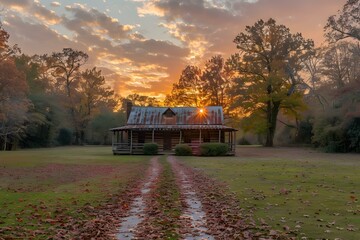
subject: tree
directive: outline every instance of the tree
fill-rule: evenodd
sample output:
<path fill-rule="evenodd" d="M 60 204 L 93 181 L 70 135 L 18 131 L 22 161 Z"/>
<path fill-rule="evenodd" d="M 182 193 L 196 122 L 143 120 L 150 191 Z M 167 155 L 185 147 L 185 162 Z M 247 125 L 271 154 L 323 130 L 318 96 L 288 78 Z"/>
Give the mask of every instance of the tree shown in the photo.
<path fill-rule="evenodd" d="M 350 38 L 360 41 L 360 0 L 347 0 L 346 4 L 343 6 L 342 10 L 338 12 L 338 15 L 333 15 L 329 17 L 327 23 L 325 27 L 325 34 L 326 38 L 330 41 L 338 41 L 343 39 Z"/>
<path fill-rule="evenodd" d="M 81 51 L 74 50 L 70 48 L 64 48 L 62 52 L 55 52 L 50 56 L 45 55 L 43 56 L 48 62 L 48 67 L 51 71 L 51 73 L 55 80 L 55 84 L 62 90 L 65 90 L 67 97 L 71 98 L 72 95 L 78 85 L 80 78 L 80 67 L 86 63 L 88 59 L 88 55 Z"/>
<path fill-rule="evenodd" d="M 157 107 L 161 105 L 160 101 L 157 98 L 143 95 L 140 95 L 136 93 L 135 94 L 131 94 L 127 96 L 128 97 L 122 99 L 122 108 L 125 109 L 126 109 L 126 103 L 130 101 L 133 105 L 138 106 L 144 106 Z"/>
<path fill-rule="evenodd" d="M 2 28 L 2 24 L 0 22 L 0 135 L 3 140 L 3 150 L 7 150 L 7 145 L 9 138 L 18 139 L 23 132 L 25 128 L 23 124 L 27 116 L 27 110 L 30 104 L 30 102 L 27 97 L 28 87 L 24 75 L 19 72 L 14 62 L 14 55 L 21 50 L 19 50 L 16 45 L 12 47 L 8 45 L 9 34 Z"/>
<path fill-rule="evenodd" d="M 0 62 L 1 62 L 11 57 L 15 54 L 20 52 L 20 49 L 16 46 L 18 45 L 10 46 L 8 44 L 8 40 L 10 36 L 3 28 L 2 25 L 1 21 L 0 23 Z"/>
<path fill-rule="evenodd" d="M 25 78 L 23 74 L 17 70 L 13 60 L 11 59 L 5 59 L 0 64 L 0 135 L 3 140 L 3 150 L 6 150 L 9 137 L 16 139 L 20 138 L 21 135 L 25 130 L 24 122 L 27 120 L 27 112 L 30 105 L 30 102 L 27 97 L 27 93 L 28 87 Z"/>
<path fill-rule="evenodd" d="M 329 46 L 326 50 L 323 57 L 322 64 L 322 73 L 335 89 L 340 89 L 349 84 L 358 80 L 360 73 L 360 48 L 357 44 L 346 42 L 340 42 Z"/>
<path fill-rule="evenodd" d="M 80 133 L 80 139 L 82 143 L 85 141 L 85 132 L 91 119 L 98 113 L 99 113 L 101 108 L 109 109 L 112 111 L 118 104 L 114 97 L 114 91 L 105 85 L 105 78 L 101 74 L 101 70 L 97 70 L 96 67 L 91 69 L 87 69 L 81 73 L 80 88 L 79 86 L 78 93 L 80 97 L 80 101 L 75 104 L 77 129 L 79 129 Z"/>
<path fill-rule="evenodd" d="M 324 111 L 314 111 L 313 128 L 313 136 L 312 141 L 314 145 L 322 148 L 326 151 L 335 152 L 359 151 L 359 145 L 360 127 L 359 121 L 360 117 L 360 68 L 359 64 L 360 60 L 360 49 L 358 44 L 342 41 L 328 46 L 325 50 L 324 56 L 322 62 L 322 73 L 324 80 L 319 89 L 331 104 L 327 105 Z"/>
<path fill-rule="evenodd" d="M 76 111 L 75 106 L 78 101 L 80 101 L 80 97 L 77 91 L 80 82 L 81 76 L 80 68 L 87 62 L 88 56 L 87 54 L 81 51 L 74 50 L 70 48 L 64 48 L 62 52 L 56 52 L 49 56 L 45 55 L 41 57 L 47 62 L 47 67 L 51 74 L 53 78 L 53 82 L 57 91 L 64 94 L 64 98 L 63 101 L 65 106 L 68 110 L 71 117 L 75 135 L 75 144 L 80 144 L 81 132 L 78 122 L 79 116 L 76 116 Z"/>
<path fill-rule="evenodd" d="M 202 91 L 204 94 L 204 98 L 206 105 L 210 105 L 221 106 L 225 109 L 228 109 L 228 105 L 229 99 L 226 93 L 229 88 L 230 83 L 227 74 L 225 67 L 225 62 L 223 57 L 219 55 L 216 55 L 206 62 L 201 78 L 202 80 Z"/>
<path fill-rule="evenodd" d="M 55 136 L 59 128 L 60 122 L 64 122 L 64 119 L 60 118 L 60 112 L 65 109 L 60 109 L 59 99 L 53 91 L 52 87 L 49 82 L 49 80 L 44 73 L 46 70 L 43 65 L 38 56 L 31 57 L 24 54 L 15 58 L 15 62 L 18 70 L 22 72 L 25 76 L 26 81 L 29 87 L 28 97 L 32 104 L 27 113 L 28 117 L 26 124 L 25 136 L 21 139 L 19 145 L 22 147 L 47 147 L 52 145 L 55 139 Z"/>
<path fill-rule="evenodd" d="M 232 93 L 235 98 L 233 106 L 241 108 L 246 117 L 257 116 L 263 120 L 265 124 L 261 124 L 266 135 L 266 146 L 272 147 L 276 128 L 278 113 L 281 111 L 289 116 L 298 117 L 298 111 L 304 108 L 302 101 L 302 93 L 298 88 L 301 80 L 297 73 L 301 68 L 301 57 L 313 48 L 313 41 L 304 39 L 300 33 L 291 34 L 289 29 L 283 25 L 277 25 L 274 19 L 270 19 L 267 21 L 260 20 L 252 26 L 247 26 L 244 32 L 238 34 L 234 41 L 240 52 L 232 56 L 227 62 L 229 67 L 237 72 L 235 76 Z"/>
<path fill-rule="evenodd" d="M 195 66 L 188 66 L 183 70 L 178 82 L 178 83 L 173 84 L 172 93 L 166 97 L 165 102 L 166 105 L 175 106 L 187 106 L 200 107 L 204 105 L 205 103 L 203 88 L 203 82 L 201 78 L 201 73 L 202 75 L 201 69 Z"/>

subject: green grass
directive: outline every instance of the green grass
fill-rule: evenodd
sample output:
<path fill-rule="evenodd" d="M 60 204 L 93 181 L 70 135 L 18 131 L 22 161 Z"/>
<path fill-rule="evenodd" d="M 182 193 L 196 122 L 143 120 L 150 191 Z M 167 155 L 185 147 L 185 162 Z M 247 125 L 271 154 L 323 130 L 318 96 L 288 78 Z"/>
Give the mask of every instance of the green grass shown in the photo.
<path fill-rule="evenodd" d="M 60 216 L 72 217 L 82 219 L 90 217 L 80 210 L 87 205 L 95 207 L 107 201 L 114 194 L 120 193 L 129 181 L 141 175 L 148 165 L 149 156 L 113 156 L 110 147 L 62 147 L 47 149 L 27 150 L 8 152 L 0 152 L 0 227 L 20 227 L 24 229 L 44 229 L 52 224 L 44 219 L 54 219 Z M 41 226 L 36 225 L 40 222 Z"/>
<path fill-rule="evenodd" d="M 319 153 L 312 150 L 304 150 L 284 148 L 269 149 L 258 147 L 244 147 L 238 149 L 237 157 L 181 157 L 186 163 L 194 167 L 202 169 L 211 176 L 227 183 L 230 187 L 231 191 L 235 192 L 241 203 L 242 207 L 254 212 L 254 216 L 260 222 L 262 218 L 275 229 L 283 229 L 288 227 L 296 233 L 299 239 L 306 237 L 310 239 L 334 238 L 347 239 L 360 239 L 360 204 L 358 200 L 360 196 L 360 156 L 349 154 L 331 154 Z"/>

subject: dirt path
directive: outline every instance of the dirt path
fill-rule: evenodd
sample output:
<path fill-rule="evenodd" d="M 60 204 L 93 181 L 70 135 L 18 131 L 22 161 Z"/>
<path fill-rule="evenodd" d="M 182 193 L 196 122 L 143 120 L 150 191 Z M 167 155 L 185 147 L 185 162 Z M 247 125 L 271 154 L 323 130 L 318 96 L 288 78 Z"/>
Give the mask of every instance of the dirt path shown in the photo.
<path fill-rule="evenodd" d="M 116 237 L 116 238 L 120 240 L 133 239 L 135 238 L 136 230 L 137 227 L 144 219 L 146 205 L 145 200 L 151 189 L 153 188 L 161 170 L 161 167 L 158 161 L 158 157 L 151 158 L 151 165 L 149 169 L 146 174 L 145 180 L 144 181 L 139 188 L 138 196 L 135 197 L 132 204 L 131 203 L 129 211 L 127 216 L 122 219 L 121 222 L 120 228 Z"/>
<path fill-rule="evenodd" d="M 187 166 L 173 156 L 168 156 L 166 162 L 164 158 L 154 157 L 151 161 L 151 166 L 145 175 L 144 180 L 138 187 L 133 199 L 129 204 L 129 209 L 122 219 L 115 238 L 123 240 L 131 239 L 180 239 L 193 240 L 236 239 L 294 239 L 280 232 L 272 230 L 266 223 L 256 224 L 250 210 L 242 208 L 235 195 L 231 193 L 227 186 L 208 176 L 200 171 Z"/>

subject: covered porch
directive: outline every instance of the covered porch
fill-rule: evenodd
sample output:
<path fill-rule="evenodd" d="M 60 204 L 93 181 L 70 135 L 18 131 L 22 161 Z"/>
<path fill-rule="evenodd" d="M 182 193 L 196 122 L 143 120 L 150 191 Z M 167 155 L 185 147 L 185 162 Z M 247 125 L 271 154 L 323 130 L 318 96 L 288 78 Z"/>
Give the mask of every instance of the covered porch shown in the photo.
<path fill-rule="evenodd" d="M 200 146 L 202 143 L 215 142 L 228 144 L 228 155 L 235 155 L 236 139 L 236 130 L 232 128 L 220 125 L 184 125 L 170 126 L 166 125 L 162 126 L 146 126 L 127 125 L 127 126 L 111 129 L 112 133 L 112 150 L 115 155 L 120 154 L 143 154 L 144 143 L 155 143 L 159 146 L 158 150 L 159 154 L 173 153 L 177 144 L 188 144 L 192 149 L 193 155 L 200 155 Z"/>

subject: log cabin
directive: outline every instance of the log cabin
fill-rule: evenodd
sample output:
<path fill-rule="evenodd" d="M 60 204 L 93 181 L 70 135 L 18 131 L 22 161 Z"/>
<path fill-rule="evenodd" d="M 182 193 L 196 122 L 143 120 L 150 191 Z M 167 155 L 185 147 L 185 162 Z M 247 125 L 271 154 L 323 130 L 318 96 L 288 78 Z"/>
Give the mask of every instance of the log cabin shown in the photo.
<path fill-rule="evenodd" d="M 176 144 L 188 144 L 192 149 L 194 155 L 200 155 L 200 144 L 208 142 L 212 142 L 227 143 L 229 147 L 228 150 L 228 155 L 234 155 L 236 142 L 236 129 L 224 125 L 224 116 L 222 106 L 210 106 L 201 108 L 191 107 L 140 107 L 127 106 L 127 125 L 110 129 L 112 132 L 112 150 L 114 155 L 121 154 L 143 154 L 143 148 L 145 143 L 156 143 L 160 154 L 174 152 Z"/>

